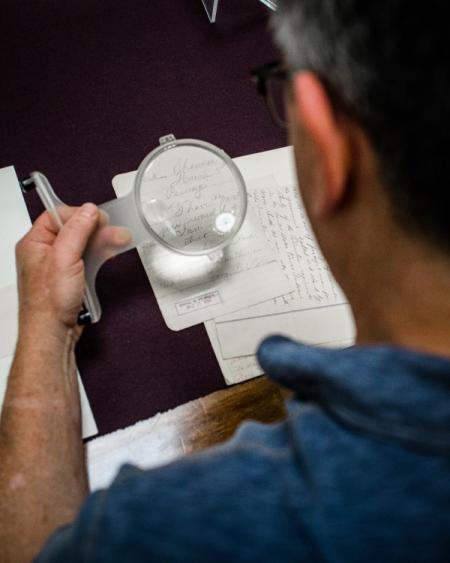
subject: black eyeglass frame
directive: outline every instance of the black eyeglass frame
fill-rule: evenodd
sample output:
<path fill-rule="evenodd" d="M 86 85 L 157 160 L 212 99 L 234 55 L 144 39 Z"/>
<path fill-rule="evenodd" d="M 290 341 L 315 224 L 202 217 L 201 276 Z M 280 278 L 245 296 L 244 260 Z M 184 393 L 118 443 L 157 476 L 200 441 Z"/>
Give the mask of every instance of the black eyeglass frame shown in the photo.
<path fill-rule="evenodd" d="M 272 61 L 254 69 L 251 72 L 252 78 L 256 84 L 257 93 L 262 96 L 267 106 L 272 119 L 275 124 L 283 129 L 287 129 L 287 122 L 281 118 L 275 107 L 275 103 L 270 95 L 269 80 L 277 80 L 284 83 L 288 81 L 290 77 L 290 74 L 280 61 Z"/>
<path fill-rule="evenodd" d="M 287 129 L 287 122 L 282 119 L 277 111 L 274 101 L 270 95 L 270 90 L 268 87 L 269 80 L 275 79 L 286 83 L 291 79 L 292 75 L 280 61 L 274 61 L 263 65 L 251 71 L 252 78 L 256 84 L 257 93 L 263 97 L 272 119 L 275 124 L 285 130 Z M 349 105 L 332 85 L 325 77 L 318 76 L 329 97 L 333 108 L 336 114 L 344 114 L 357 121 L 361 120 L 360 112 L 356 108 Z"/>

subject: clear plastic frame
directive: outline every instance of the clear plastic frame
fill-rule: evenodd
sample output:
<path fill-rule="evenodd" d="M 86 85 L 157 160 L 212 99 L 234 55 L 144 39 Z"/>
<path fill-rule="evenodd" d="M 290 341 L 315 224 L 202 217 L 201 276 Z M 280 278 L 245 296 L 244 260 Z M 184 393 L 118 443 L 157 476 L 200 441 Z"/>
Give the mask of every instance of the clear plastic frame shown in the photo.
<path fill-rule="evenodd" d="M 211 23 L 215 23 L 217 18 L 217 14 L 219 2 L 219 0 L 202 0 L 205 9 L 209 20 Z M 258 0 L 269 8 L 274 11 L 277 9 L 277 0 Z"/>

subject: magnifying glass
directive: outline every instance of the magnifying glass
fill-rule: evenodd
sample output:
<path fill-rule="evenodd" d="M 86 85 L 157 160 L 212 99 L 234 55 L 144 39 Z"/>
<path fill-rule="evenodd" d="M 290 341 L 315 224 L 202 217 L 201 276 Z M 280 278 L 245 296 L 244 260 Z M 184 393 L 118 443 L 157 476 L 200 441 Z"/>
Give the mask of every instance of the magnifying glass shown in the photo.
<path fill-rule="evenodd" d="M 102 242 L 101 226 L 92 238 L 84 255 L 86 284 L 85 291 L 85 311 L 80 314 L 79 324 L 97 323 L 101 316 L 101 309 L 95 288 L 96 276 L 103 263 L 114 255 L 127 251 L 149 241 L 155 241 L 169 250 L 180 254 L 194 256 L 207 255 L 214 260 L 220 259 L 224 249 L 238 232 L 245 218 L 247 207 L 247 195 L 243 178 L 239 170 L 232 160 L 224 151 L 213 145 L 200 140 L 188 139 L 176 140 L 173 135 L 167 135 L 159 139 L 160 145 L 147 155 L 138 168 L 133 189 L 128 195 L 110 201 L 98 206 L 106 218 L 107 225 L 126 227 L 130 232 L 133 240 L 125 247 L 111 249 Z M 25 192 L 35 187 L 43 204 L 53 217 L 59 229 L 65 222 L 64 204 L 55 193 L 46 177 L 39 172 L 34 172 L 21 184 Z"/>

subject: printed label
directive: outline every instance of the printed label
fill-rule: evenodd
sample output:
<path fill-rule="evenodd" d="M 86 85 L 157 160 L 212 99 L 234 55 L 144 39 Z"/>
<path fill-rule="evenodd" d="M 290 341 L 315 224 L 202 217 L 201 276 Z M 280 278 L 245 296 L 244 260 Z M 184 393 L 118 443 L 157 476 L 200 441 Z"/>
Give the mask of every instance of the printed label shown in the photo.
<path fill-rule="evenodd" d="M 220 294 L 218 290 L 214 290 L 204 294 L 190 298 L 190 299 L 175 303 L 176 310 L 178 315 L 181 316 L 208 307 L 221 304 L 221 299 Z"/>

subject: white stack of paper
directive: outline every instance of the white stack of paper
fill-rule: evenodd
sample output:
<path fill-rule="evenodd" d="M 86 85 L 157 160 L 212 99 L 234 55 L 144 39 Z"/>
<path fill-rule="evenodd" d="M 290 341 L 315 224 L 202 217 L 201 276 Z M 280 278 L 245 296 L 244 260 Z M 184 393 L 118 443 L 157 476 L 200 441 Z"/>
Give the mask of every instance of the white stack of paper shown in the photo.
<path fill-rule="evenodd" d="M 31 223 L 21 192 L 19 183 L 14 168 L 11 166 L 0 170 L 0 411 L 2 405 L 10 368 L 16 344 L 18 331 L 18 299 L 16 283 L 15 250 L 15 245 L 25 234 L 29 230 Z M 83 386 L 79 378 L 80 395 L 82 415 L 82 429 L 83 437 L 88 437 L 97 433 L 97 427 Z"/>
<path fill-rule="evenodd" d="M 280 262 L 283 273 L 293 285 L 295 290 L 271 300 L 214 319 L 204 324 L 227 383 L 232 384 L 260 375 L 263 371 L 258 364 L 255 355 L 260 342 L 270 334 L 281 334 L 314 345 L 340 346 L 352 344 L 354 329 L 351 314 L 344 295 L 336 283 L 318 248 L 301 201 L 293 171 L 290 148 L 286 148 L 236 159 L 246 180 L 248 195 L 257 213 L 268 243 L 274 250 Z M 248 174 L 267 171 L 270 175 L 251 179 Z"/>
<path fill-rule="evenodd" d="M 281 334 L 312 345 L 343 346 L 351 344 L 354 338 L 354 326 L 350 309 L 342 292 L 336 283 L 316 243 L 299 194 L 290 147 L 234 159 L 246 181 L 249 198 L 252 202 L 267 240 L 279 259 L 283 273 L 293 285 L 295 290 L 271 300 L 214 319 L 205 323 L 206 330 L 227 383 L 232 384 L 260 375 L 263 371 L 258 364 L 255 355 L 260 342 L 270 334 Z M 266 176 L 255 176 L 265 172 Z"/>
<path fill-rule="evenodd" d="M 298 192 L 291 147 L 287 147 L 234 159 L 246 182 L 249 199 L 249 212 L 242 229 L 229 248 L 229 259 L 223 264 L 221 271 L 215 271 L 208 258 L 179 257 L 151 242 L 138 249 L 140 256 L 167 325 L 175 331 L 204 321 L 211 343 L 227 383 L 232 384 L 260 375 L 262 371 L 254 355 L 261 340 L 272 333 L 283 334 L 310 344 L 336 346 L 352 343 L 354 331 L 352 317 L 344 295 L 336 283 L 317 246 Z M 133 187 L 135 171 L 115 176 L 113 186 L 118 197 L 126 196 Z"/>

